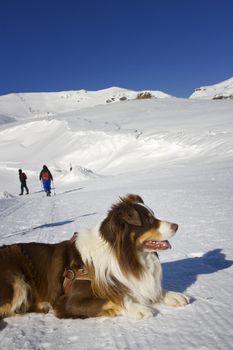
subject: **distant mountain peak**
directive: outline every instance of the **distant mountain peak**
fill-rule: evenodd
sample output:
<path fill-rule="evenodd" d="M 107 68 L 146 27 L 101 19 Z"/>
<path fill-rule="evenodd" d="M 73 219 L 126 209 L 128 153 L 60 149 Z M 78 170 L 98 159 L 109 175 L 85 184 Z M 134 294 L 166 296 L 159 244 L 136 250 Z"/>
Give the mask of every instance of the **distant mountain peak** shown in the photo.
<path fill-rule="evenodd" d="M 212 99 L 216 100 L 225 99 L 233 99 L 233 77 L 231 78 L 216 84 L 208 86 L 204 86 L 196 89 L 195 90 L 190 97 L 192 99 Z"/>

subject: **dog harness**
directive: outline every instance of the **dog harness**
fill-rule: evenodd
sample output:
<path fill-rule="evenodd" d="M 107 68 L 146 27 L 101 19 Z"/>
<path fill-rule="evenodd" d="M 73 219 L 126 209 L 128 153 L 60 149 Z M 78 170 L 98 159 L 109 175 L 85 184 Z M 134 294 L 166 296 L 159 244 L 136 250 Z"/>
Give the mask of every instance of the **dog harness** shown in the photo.
<path fill-rule="evenodd" d="M 75 266 L 65 268 L 63 275 L 64 279 L 63 284 L 63 288 L 64 294 L 68 294 L 72 285 L 75 280 L 86 280 L 90 281 L 91 280 L 85 267 L 83 268 L 78 268 Z M 76 231 L 71 238 L 70 240 L 72 243 L 75 242 L 78 233 Z"/>
<path fill-rule="evenodd" d="M 63 284 L 63 288 L 64 294 L 68 294 L 72 285 L 75 280 L 86 280 L 90 281 L 90 278 L 87 271 L 83 268 L 77 269 L 77 270 L 73 268 L 66 268 L 63 274 L 64 279 Z"/>

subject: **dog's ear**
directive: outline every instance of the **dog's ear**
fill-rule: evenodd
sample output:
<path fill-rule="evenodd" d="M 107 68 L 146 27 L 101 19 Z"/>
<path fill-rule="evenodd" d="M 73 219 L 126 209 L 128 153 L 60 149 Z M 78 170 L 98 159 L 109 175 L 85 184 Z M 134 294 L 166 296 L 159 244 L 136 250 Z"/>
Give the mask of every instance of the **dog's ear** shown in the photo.
<path fill-rule="evenodd" d="M 127 194 L 126 197 L 121 198 L 121 200 L 125 202 L 138 203 L 144 203 L 143 199 L 138 195 L 136 194 Z"/>
<path fill-rule="evenodd" d="M 122 215 L 122 219 L 129 224 L 137 226 L 142 226 L 142 222 L 138 212 L 137 211 L 133 206 L 127 206 L 123 212 Z"/>

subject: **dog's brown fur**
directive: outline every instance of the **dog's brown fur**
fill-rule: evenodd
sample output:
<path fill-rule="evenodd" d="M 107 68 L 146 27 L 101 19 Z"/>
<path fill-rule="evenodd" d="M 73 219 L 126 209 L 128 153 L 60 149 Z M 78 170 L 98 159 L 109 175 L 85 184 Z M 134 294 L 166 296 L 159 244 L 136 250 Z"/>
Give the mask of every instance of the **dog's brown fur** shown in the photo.
<path fill-rule="evenodd" d="M 87 317 L 107 314 L 107 301 L 97 298 L 92 291 L 90 281 L 75 281 L 75 289 L 73 286 L 69 293 L 69 300 L 71 304 L 74 292 L 76 304 L 64 312 L 63 307 L 63 299 L 68 298 L 64 295 L 63 288 L 63 275 L 65 268 L 74 265 L 79 268 L 84 266 L 80 255 L 75 247 L 75 242 L 64 241 L 57 244 L 35 243 L 22 243 L 0 247 L 0 278 L 1 282 L 0 295 L 0 318 L 2 318 L 16 314 L 22 314 L 26 312 L 48 312 L 51 305 L 54 309 L 57 317 Z"/>

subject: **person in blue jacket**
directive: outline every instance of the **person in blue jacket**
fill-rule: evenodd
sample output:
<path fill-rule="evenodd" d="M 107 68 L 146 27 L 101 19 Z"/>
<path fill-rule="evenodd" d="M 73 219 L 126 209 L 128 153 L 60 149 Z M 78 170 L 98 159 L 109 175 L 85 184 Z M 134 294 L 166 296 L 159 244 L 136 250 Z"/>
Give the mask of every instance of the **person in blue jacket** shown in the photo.
<path fill-rule="evenodd" d="M 42 181 L 43 186 L 45 193 L 46 191 L 47 196 L 51 196 L 51 181 L 53 181 L 53 177 L 50 171 L 46 165 L 43 165 L 43 167 L 40 173 L 40 174 L 39 178 L 41 182 Z"/>

